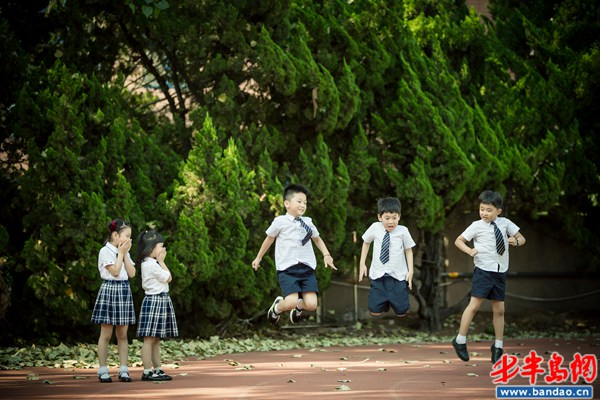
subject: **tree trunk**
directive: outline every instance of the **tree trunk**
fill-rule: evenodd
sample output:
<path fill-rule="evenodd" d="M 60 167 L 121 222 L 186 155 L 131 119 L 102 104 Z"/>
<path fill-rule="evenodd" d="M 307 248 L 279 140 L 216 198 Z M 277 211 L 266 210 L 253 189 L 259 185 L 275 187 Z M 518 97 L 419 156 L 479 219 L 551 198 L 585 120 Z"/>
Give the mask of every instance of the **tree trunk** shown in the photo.
<path fill-rule="evenodd" d="M 420 270 L 420 287 L 417 288 L 416 293 L 417 300 L 419 304 L 419 316 L 421 325 L 421 329 L 436 332 L 440 330 L 442 321 L 440 312 L 444 306 L 445 300 L 445 291 L 444 287 L 440 285 L 440 277 L 445 265 L 445 255 L 443 243 L 443 235 L 440 233 L 434 233 L 430 231 L 423 231 L 421 243 L 423 247 L 423 253 Z"/>

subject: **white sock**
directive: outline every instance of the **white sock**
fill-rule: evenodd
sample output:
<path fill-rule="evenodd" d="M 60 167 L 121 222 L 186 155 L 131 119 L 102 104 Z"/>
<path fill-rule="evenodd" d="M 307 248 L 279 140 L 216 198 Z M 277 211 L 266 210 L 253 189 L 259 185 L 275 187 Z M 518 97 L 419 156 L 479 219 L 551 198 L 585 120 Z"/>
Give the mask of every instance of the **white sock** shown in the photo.
<path fill-rule="evenodd" d="M 98 371 L 98 375 L 102 375 L 110 373 L 109 372 L 109 368 L 106 366 L 100 366 Z"/>
<path fill-rule="evenodd" d="M 503 340 L 500 340 L 496 339 L 495 342 L 495 347 L 498 348 L 503 348 Z"/>
<path fill-rule="evenodd" d="M 144 372 L 143 373 L 147 375 L 151 373 L 152 371 L 152 369 L 144 369 Z"/>
<path fill-rule="evenodd" d="M 300 308 L 300 303 L 302 300 L 303 299 L 298 299 L 296 307 L 298 310 L 302 310 L 301 306 Z"/>
<path fill-rule="evenodd" d="M 456 343 L 461 344 L 466 344 L 467 339 L 466 336 L 465 336 L 458 334 L 457 333 L 456 339 Z"/>
<path fill-rule="evenodd" d="M 127 365 L 121 365 L 119 369 L 119 373 L 128 373 L 128 369 Z"/>
<path fill-rule="evenodd" d="M 278 309 L 278 304 L 280 303 L 277 303 L 274 307 L 273 309 L 275 314 L 280 314 L 280 311 Z"/>

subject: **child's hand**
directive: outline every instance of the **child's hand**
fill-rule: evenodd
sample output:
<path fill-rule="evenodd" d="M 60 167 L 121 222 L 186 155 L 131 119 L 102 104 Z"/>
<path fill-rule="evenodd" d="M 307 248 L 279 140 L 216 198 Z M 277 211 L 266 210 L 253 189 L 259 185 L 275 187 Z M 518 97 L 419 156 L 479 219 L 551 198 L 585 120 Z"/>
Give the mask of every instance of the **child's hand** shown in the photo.
<path fill-rule="evenodd" d="M 129 252 L 129 251 L 131 247 L 132 243 L 131 239 L 124 239 L 120 241 L 118 247 L 118 251 L 123 255 L 124 255 Z"/>
<path fill-rule="evenodd" d="M 367 266 L 364 264 L 363 263 L 360 267 L 359 274 L 359 282 L 362 281 L 362 278 L 367 276 L 368 271 L 367 270 Z"/>
<path fill-rule="evenodd" d="M 412 290 L 412 282 L 414 273 L 413 271 L 409 271 L 407 274 L 406 278 L 408 285 L 409 290 Z"/>
<path fill-rule="evenodd" d="M 474 257 L 478 252 L 479 251 L 475 248 L 473 248 L 469 251 L 469 255 L 472 257 Z"/>
<path fill-rule="evenodd" d="M 164 249 L 158 254 L 157 259 L 157 260 L 159 263 L 164 262 L 164 261 L 166 257 L 167 253 L 166 249 Z"/>
<path fill-rule="evenodd" d="M 257 258 L 254 261 L 253 259 L 252 266 L 255 271 L 260 267 L 260 265 L 261 259 Z"/>
<path fill-rule="evenodd" d="M 327 267 L 328 264 L 332 269 L 337 270 L 337 269 L 334 265 L 332 256 L 328 254 L 329 255 L 325 255 L 324 258 L 325 267 Z"/>

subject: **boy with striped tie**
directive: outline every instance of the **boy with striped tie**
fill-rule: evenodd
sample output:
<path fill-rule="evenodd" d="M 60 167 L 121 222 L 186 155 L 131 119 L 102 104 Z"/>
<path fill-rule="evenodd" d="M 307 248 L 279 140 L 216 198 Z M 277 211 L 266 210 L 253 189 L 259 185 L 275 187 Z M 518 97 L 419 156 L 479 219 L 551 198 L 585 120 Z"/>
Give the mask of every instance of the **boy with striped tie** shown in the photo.
<path fill-rule="evenodd" d="M 479 195 L 479 213 L 480 219 L 472 223 L 455 241 L 457 248 L 474 258 L 475 267 L 472 280 L 471 297 L 470 302 L 462 314 L 458 335 L 451 341 L 458 357 L 463 361 L 469 361 L 466 336 L 472 320 L 485 299 L 490 300 L 493 314 L 493 323 L 495 334 L 495 341 L 491 348 L 491 361 L 495 364 L 503 355 L 504 309 L 506 274 L 509 265 L 508 248 L 506 244 L 517 247 L 524 245 L 526 240 L 519 231 L 519 227 L 507 218 L 499 217 L 502 211 L 503 197 L 497 192 L 486 190 Z M 467 245 L 472 239 L 473 247 Z"/>
<path fill-rule="evenodd" d="M 374 222 L 362 236 L 363 242 L 360 260 L 359 282 L 367 273 L 366 259 L 372 242 L 374 243 L 373 256 L 369 273 L 370 287 L 368 298 L 368 308 L 372 315 L 378 316 L 392 308 L 398 317 L 405 316 L 409 309 L 409 292 L 412 287 L 412 280 L 414 272 L 412 247 L 416 246 L 407 228 L 399 223 L 401 216 L 401 204 L 399 199 L 395 198 L 378 199 L 378 222 Z"/>
<path fill-rule="evenodd" d="M 311 239 L 324 256 L 325 267 L 329 266 L 335 270 L 333 259 L 311 218 L 303 216 L 306 211 L 308 190 L 304 186 L 292 184 L 285 187 L 283 197 L 286 214 L 276 217 L 266 232 L 266 236 L 256 258 L 252 263 L 253 268 L 257 270 L 264 255 L 275 241 L 275 261 L 279 283 L 283 295 L 276 298 L 267 312 L 267 317 L 270 323 L 274 325 L 278 322 L 282 313 L 290 311 L 290 321 L 295 324 L 299 321 L 303 310 L 314 311 L 317 307 L 317 295 L 319 291 L 315 273 L 317 264 L 315 254 L 312 246 Z"/>

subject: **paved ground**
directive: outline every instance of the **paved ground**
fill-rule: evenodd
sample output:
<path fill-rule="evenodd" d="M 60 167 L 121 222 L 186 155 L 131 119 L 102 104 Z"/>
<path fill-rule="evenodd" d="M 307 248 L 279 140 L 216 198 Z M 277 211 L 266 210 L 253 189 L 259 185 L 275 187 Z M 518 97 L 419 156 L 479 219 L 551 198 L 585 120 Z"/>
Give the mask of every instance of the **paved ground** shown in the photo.
<path fill-rule="evenodd" d="M 135 382 L 102 384 L 98 382 L 95 370 L 34 368 L 17 371 L 0 371 L 0 399 L 175 399 L 289 399 L 299 397 L 321 399 L 343 398 L 348 399 L 496 399 L 495 387 L 490 376 L 489 342 L 470 343 L 471 360 L 465 363 L 458 360 L 449 344 L 401 344 L 397 345 L 323 348 L 315 351 L 299 350 L 260 352 L 233 354 L 202 360 L 181 361 L 179 369 L 166 371 L 174 376 L 173 381 L 161 384 L 140 381 L 141 368 L 130 369 Z M 543 368 L 547 368 L 547 360 L 552 352 L 559 352 L 565 359 L 564 366 L 572 361 L 575 353 L 599 355 L 600 335 L 594 338 L 578 339 L 508 339 L 505 345 L 508 352 L 517 356 L 521 366 L 524 358 L 532 349 L 544 358 Z M 592 385 L 596 399 L 600 397 L 600 380 L 596 379 Z M 516 377 L 510 385 L 527 385 L 528 381 L 522 377 Z M 536 384 L 543 384 L 543 373 Z"/>

